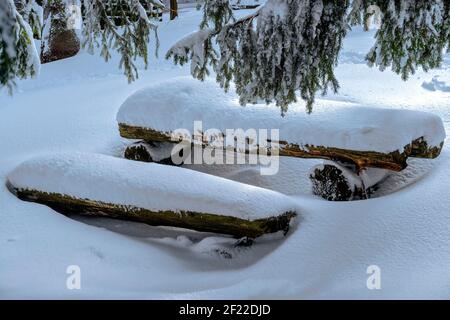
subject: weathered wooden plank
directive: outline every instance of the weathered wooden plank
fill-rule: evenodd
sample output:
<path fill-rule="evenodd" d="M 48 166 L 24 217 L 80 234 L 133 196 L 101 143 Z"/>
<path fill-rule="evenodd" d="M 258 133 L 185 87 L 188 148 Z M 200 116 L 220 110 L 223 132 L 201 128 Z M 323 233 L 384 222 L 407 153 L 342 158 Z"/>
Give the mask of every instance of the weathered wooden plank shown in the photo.
<path fill-rule="evenodd" d="M 272 217 L 254 220 L 248 220 L 229 216 L 188 211 L 172 212 L 174 211 L 153 211 L 133 206 L 124 205 L 120 205 L 86 199 L 81 199 L 57 193 L 51 193 L 35 190 L 28 190 L 15 188 L 8 180 L 7 185 L 8 189 L 21 200 L 44 204 L 63 214 L 80 214 L 88 216 L 107 217 L 142 222 L 154 226 L 167 226 L 185 228 L 205 232 L 210 232 L 231 235 L 236 238 L 256 238 L 262 235 L 281 231 L 285 234 L 288 232 L 291 221 L 297 214 L 293 212 L 288 212 Z"/>
<path fill-rule="evenodd" d="M 337 148 L 333 148 L 322 146 L 313 146 L 309 145 L 301 146 L 284 141 L 279 141 L 279 156 L 285 156 L 303 158 L 317 158 L 353 164 L 357 167 L 357 171 L 366 168 L 381 168 L 399 172 L 407 167 L 407 157 L 427 158 L 432 159 L 438 157 L 443 147 L 443 142 L 437 147 L 429 147 L 423 138 L 419 138 L 405 146 L 402 152 L 397 151 L 389 153 L 383 153 L 371 151 L 362 151 L 348 150 Z M 162 132 L 151 129 L 123 124 L 119 122 L 119 129 L 122 137 L 132 139 L 141 139 L 146 141 L 169 142 L 175 142 L 170 132 Z M 265 150 L 265 154 L 270 154 L 270 147 Z"/>

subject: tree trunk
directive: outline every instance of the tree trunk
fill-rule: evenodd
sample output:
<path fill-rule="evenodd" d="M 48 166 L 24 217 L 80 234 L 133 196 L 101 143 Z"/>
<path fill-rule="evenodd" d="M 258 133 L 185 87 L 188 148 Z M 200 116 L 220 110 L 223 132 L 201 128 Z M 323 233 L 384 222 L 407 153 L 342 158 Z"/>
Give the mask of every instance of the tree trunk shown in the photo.
<path fill-rule="evenodd" d="M 125 150 L 124 154 L 124 158 L 131 160 L 152 163 L 150 162 L 155 162 L 161 164 L 177 166 L 182 164 L 175 164 L 172 160 L 171 155 L 163 156 L 158 155 L 158 157 L 152 156 L 152 151 L 154 153 L 158 153 L 161 143 L 155 142 L 151 142 L 139 141 L 128 146 Z"/>
<path fill-rule="evenodd" d="M 170 20 L 174 20 L 178 15 L 178 5 L 177 0 L 170 0 Z"/>
<path fill-rule="evenodd" d="M 126 205 L 120 205 L 85 199 L 80 199 L 56 193 L 50 193 L 34 190 L 23 190 L 15 188 L 11 183 L 7 182 L 8 189 L 20 199 L 26 201 L 34 202 L 46 205 L 63 214 L 79 214 L 90 216 L 106 217 L 136 221 L 155 226 L 167 226 L 183 228 L 195 230 L 203 232 L 209 232 L 232 235 L 237 238 L 249 237 L 250 238 L 256 238 L 262 235 L 282 231 L 286 234 L 289 229 L 290 221 L 297 215 L 293 212 L 287 212 L 277 216 L 263 219 L 249 220 L 228 216 L 213 214 L 184 211 L 180 212 L 164 211 L 153 212 L 147 209 Z"/>
<path fill-rule="evenodd" d="M 41 50 L 41 62 L 46 63 L 71 57 L 77 54 L 80 49 L 80 42 L 74 30 L 67 29 L 68 19 L 66 11 L 66 6 L 64 2 L 60 0 L 53 0 L 46 5 L 44 9 L 44 17 L 48 16 L 47 22 L 49 25 L 44 27 L 44 30 L 48 30 L 48 34 L 43 36 Z"/>
<path fill-rule="evenodd" d="M 432 159 L 438 157 L 443 147 L 443 141 L 439 147 L 429 147 L 423 137 L 413 141 L 408 145 L 405 146 L 402 152 L 397 151 L 389 153 L 385 153 L 370 151 L 359 151 L 342 149 L 323 146 L 314 146 L 308 145 L 301 147 L 299 145 L 290 143 L 285 141 L 280 141 L 279 146 L 279 156 L 285 156 L 303 158 L 315 158 L 342 162 L 354 165 L 356 168 L 356 172 L 366 168 L 380 168 L 395 171 L 401 171 L 407 167 L 407 157 L 429 158 Z M 132 139 L 141 139 L 150 142 L 154 141 L 163 142 L 174 142 L 171 137 L 170 133 L 162 132 L 146 128 L 131 126 L 124 124 L 119 124 L 120 133 L 122 137 Z M 265 153 L 270 154 L 270 148 L 266 148 Z"/>
<path fill-rule="evenodd" d="M 389 171 L 380 169 L 367 169 L 359 175 L 350 168 L 345 167 L 336 163 L 326 163 L 322 165 L 315 166 L 312 170 L 310 177 L 313 187 L 313 193 L 329 201 L 346 201 L 367 199 L 371 197 L 372 193 L 378 188 L 378 184 L 388 176 Z"/>

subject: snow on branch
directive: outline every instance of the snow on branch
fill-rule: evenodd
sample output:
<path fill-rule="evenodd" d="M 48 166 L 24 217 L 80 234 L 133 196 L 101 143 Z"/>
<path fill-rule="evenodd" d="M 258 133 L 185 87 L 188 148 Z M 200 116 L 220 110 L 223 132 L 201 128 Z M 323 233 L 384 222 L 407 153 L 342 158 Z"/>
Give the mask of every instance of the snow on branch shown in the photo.
<path fill-rule="evenodd" d="M 170 48 L 166 55 L 167 59 L 173 56 L 174 61 L 182 65 L 186 63 L 190 60 L 191 62 L 191 74 L 195 77 L 204 80 L 205 76 L 209 75 L 209 72 L 207 68 L 208 62 L 216 59 L 216 53 L 212 47 L 211 38 L 214 33 L 212 29 L 204 29 L 190 34 L 180 40 Z"/>
<path fill-rule="evenodd" d="M 425 70 L 438 67 L 442 62 L 444 50 L 450 46 L 450 2 L 442 0 L 410 0 L 400 1 L 366 0 L 343 1 L 331 0 L 267 0 L 253 15 L 237 21 L 229 10 L 229 0 L 207 0 L 203 6 L 204 14 L 201 30 L 178 42 L 169 51 L 166 57 L 174 59 L 175 63 L 183 64 L 191 60 L 191 72 L 194 77 L 202 79 L 209 73 L 208 67 L 216 72 L 216 79 L 226 91 L 233 81 L 242 104 L 264 101 L 268 103 L 274 100 L 284 113 L 290 104 L 296 101 L 298 95 L 306 102 L 307 110 L 311 112 L 317 92 L 325 93 L 330 89 L 336 92 L 339 88 L 339 83 L 334 73 L 343 41 L 351 25 L 363 24 L 368 30 L 371 17 L 377 18 L 380 25 L 374 46 L 367 56 L 367 61 L 370 66 L 377 66 L 382 70 L 390 67 L 405 79 L 420 66 Z"/>
<path fill-rule="evenodd" d="M 269 0 L 254 13 L 242 19 L 236 20 L 232 17 L 225 20 L 218 20 L 217 12 L 222 12 L 229 1 L 225 0 L 209 0 L 204 7 L 204 21 L 202 28 L 212 21 L 208 34 L 208 40 L 199 52 L 205 57 L 214 57 L 207 62 L 216 72 L 217 81 L 226 89 L 234 82 L 242 104 L 253 103 L 261 100 L 268 102 L 275 101 L 284 113 L 289 104 L 296 101 L 296 91 L 300 90 L 302 98 L 307 101 L 309 110 L 314 102 L 315 93 L 320 90 L 325 91 L 330 87 L 336 91 L 338 86 L 333 70 L 342 42 L 347 30 L 345 5 L 335 5 L 333 1 L 325 0 L 312 1 L 306 0 L 295 1 L 289 0 Z M 184 42 L 178 42 L 169 52 L 167 57 L 173 57 L 176 63 L 186 63 L 188 58 L 193 58 L 191 70 L 197 70 L 197 62 L 203 63 L 201 70 L 208 70 L 204 60 L 196 59 L 196 45 L 185 46 L 185 51 L 176 50 L 179 46 L 183 47 Z M 192 72 L 193 76 L 201 80 L 206 72 L 199 73 Z M 205 33 L 199 33 L 190 36 L 200 41 Z M 211 44 L 213 37 L 218 47 L 218 54 Z"/>
<path fill-rule="evenodd" d="M 20 14 L 17 10 L 12 0 L 2 0 L 0 3 L 0 85 L 5 86 L 11 91 L 14 86 L 16 77 L 23 78 L 30 76 L 36 76 L 39 72 L 40 65 L 38 56 L 33 39 L 33 33 L 32 29 L 28 23 Z"/>
<path fill-rule="evenodd" d="M 127 12 L 122 9 L 117 11 L 119 18 L 126 22 L 121 27 L 117 26 L 114 22 L 108 11 L 109 7 L 100 0 L 84 0 L 85 12 L 86 17 L 83 30 L 84 40 L 83 44 L 92 54 L 96 46 L 101 48 L 101 56 L 107 61 L 111 58 L 110 49 L 114 47 L 121 57 L 119 66 L 124 69 L 124 73 L 127 77 L 129 82 L 134 81 L 138 76 L 138 72 L 135 63 L 135 57 L 143 58 L 146 68 L 148 64 L 148 44 L 150 40 L 150 32 L 154 33 L 158 47 L 157 26 L 150 22 L 147 13 L 140 0 L 125 0 L 130 10 Z M 157 7 L 164 7 L 162 3 L 158 0 L 152 0 L 151 3 Z M 135 10 L 138 12 L 136 19 L 130 19 L 129 14 Z"/>
<path fill-rule="evenodd" d="M 421 67 L 426 71 L 441 66 L 445 50 L 449 48 L 450 40 L 450 1 L 439 0 L 423 1 L 407 0 L 409 1 L 391 2 L 376 1 L 382 13 L 381 24 L 376 36 L 376 41 L 366 58 L 370 66 L 377 66 L 382 71 L 389 67 L 406 81 L 410 75 L 415 73 L 417 68 Z"/>
<path fill-rule="evenodd" d="M 205 76 L 209 75 L 208 64 L 214 65 L 215 69 L 218 63 L 217 54 L 212 45 L 212 38 L 225 34 L 231 30 L 237 28 L 241 25 L 251 23 L 254 18 L 258 16 L 258 10 L 252 14 L 248 15 L 237 20 L 232 20 L 223 26 L 218 30 L 211 28 L 204 28 L 190 34 L 181 39 L 172 46 L 167 52 L 166 57 L 168 59 L 172 57 L 176 63 L 183 65 L 191 60 L 191 74 L 196 78 L 204 80 Z M 222 52 L 223 57 L 227 52 Z"/>
<path fill-rule="evenodd" d="M 52 30 L 50 26 L 54 21 L 49 13 L 53 7 L 58 18 L 68 13 L 63 10 L 74 4 L 84 6 L 83 16 L 84 20 L 82 26 L 83 44 L 92 54 L 96 48 L 100 48 L 100 54 L 105 60 L 109 60 L 111 56 L 110 50 L 116 50 L 121 58 L 119 67 L 124 69 L 124 73 L 130 82 L 135 80 L 138 76 L 137 68 L 135 62 L 137 58 L 143 58 L 146 67 L 148 63 L 148 47 L 151 33 L 155 36 L 157 50 L 159 45 L 156 24 L 152 23 L 147 12 L 155 8 L 165 8 L 160 0 L 120 0 L 120 5 L 113 1 L 91 0 L 56 0 L 48 1 L 26 0 L 0 0 L 0 86 L 6 86 L 12 90 L 15 78 L 23 78 L 36 75 L 39 69 L 40 61 L 33 39 L 42 39 L 41 31 L 48 32 Z M 44 36 L 41 49 L 45 49 L 45 42 L 49 38 Z"/>

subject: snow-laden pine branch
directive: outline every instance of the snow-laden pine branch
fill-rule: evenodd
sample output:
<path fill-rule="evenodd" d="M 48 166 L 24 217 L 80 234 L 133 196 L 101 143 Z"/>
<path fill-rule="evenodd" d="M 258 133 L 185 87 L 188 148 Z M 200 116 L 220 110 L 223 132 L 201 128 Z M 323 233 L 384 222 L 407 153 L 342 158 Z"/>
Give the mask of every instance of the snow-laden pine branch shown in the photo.
<path fill-rule="evenodd" d="M 101 55 L 107 62 L 111 56 L 110 49 L 115 49 L 121 56 L 119 67 L 123 69 L 125 74 L 130 82 L 134 81 L 138 76 L 137 68 L 135 64 L 136 57 L 143 58 L 146 68 L 148 63 L 148 44 L 150 40 L 150 33 L 154 33 L 158 48 L 157 26 L 151 22 L 140 0 L 126 0 L 127 4 L 131 12 L 138 12 L 135 20 L 130 19 L 127 12 L 123 11 L 119 12 L 120 18 L 125 21 L 124 25 L 118 28 L 109 14 L 108 7 L 100 0 L 83 0 L 85 11 L 85 19 L 83 29 L 84 40 L 83 45 L 87 48 L 89 52 L 93 53 L 96 46 L 101 48 Z M 149 1 L 155 6 L 161 8 L 165 6 L 158 0 Z"/>
<path fill-rule="evenodd" d="M 151 22 L 144 5 L 161 9 L 165 7 L 160 0 L 121 0 L 120 6 L 115 4 L 111 1 L 93 0 L 54 0 L 50 1 L 22 0 L 18 1 L 6 0 L 0 0 L 0 86 L 7 86 L 11 89 L 14 85 L 15 77 L 24 78 L 35 75 L 39 71 L 40 58 L 34 45 L 33 38 L 38 39 L 43 38 L 41 42 L 41 58 L 45 56 L 49 39 L 54 29 L 65 29 L 69 14 L 69 6 L 75 4 L 84 7 L 82 29 L 83 43 L 92 54 L 99 47 L 100 54 L 107 61 L 111 56 L 111 50 L 117 51 L 121 57 L 120 66 L 130 82 L 135 80 L 138 76 L 137 68 L 135 62 L 137 58 L 143 59 L 146 67 L 148 62 L 148 47 L 150 40 L 150 35 L 154 34 L 158 47 L 157 26 Z M 122 25 L 116 25 L 115 19 L 122 21 Z M 54 21 L 58 21 L 58 26 L 51 25 Z"/>
<path fill-rule="evenodd" d="M 312 107 L 316 90 L 326 91 L 330 87 L 337 91 L 338 85 L 333 71 L 342 42 L 347 30 L 346 19 L 346 4 L 336 5 L 330 1 L 290 0 L 269 0 L 253 14 L 238 20 L 231 16 L 225 21 L 216 16 L 217 12 L 228 12 L 224 7 L 230 3 L 226 0 L 208 0 L 204 8 L 205 16 L 202 24 L 203 29 L 189 36 L 189 41 L 182 39 L 169 50 L 167 57 L 173 57 L 176 63 L 185 63 L 191 59 L 191 70 L 194 76 L 201 79 L 208 73 L 208 64 L 216 73 L 218 82 L 226 89 L 234 82 L 242 104 L 256 102 L 260 100 L 268 102 L 275 100 L 284 112 L 290 103 L 296 101 L 296 91 L 300 88 L 301 95 L 308 103 L 308 107 Z M 217 44 L 218 52 L 212 45 L 213 38 Z M 213 10 L 215 4 L 218 10 Z"/>
<path fill-rule="evenodd" d="M 441 64 L 444 50 L 450 46 L 450 2 L 442 0 L 408 0 L 400 1 L 366 0 L 345 1 L 329 0 L 269 0 L 250 16 L 236 21 L 231 13 L 229 0 L 207 0 L 204 5 L 204 15 L 200 30 L 174 44 L 167 54 L 167 58 L 172 57 L 176 63 L 184 64 L 191 61 L 191 72 L 194 77 L 202 79 L 209 73 L 209 67 L 215 71 L 217 81 L 227 90 L 232 80 L 235 84 L 242 104 L 264 101 L 268 103 L 274 101 L 285 112 L 290 103 L 296 102 L 298 93 L 307 103 L 307 107 L 310 112 L 317 92 L 325 93 L 329 88 L 337 92 L 339 84 L 334 73 L 343 41 L 351 25 L 363 24 L 367 30 L 371 18 L 376 17 L 379 21 L 380 25 L 374 46 L 367 56 L 368 65 L 377 66 L 382 70 L 390 67 L 405 79 L 419 67 L 426 70 L 437 67 Z"/>
<path fill-rule="evenodd" d="M 16 77 L 23 78 L 30 76 L 36 76 L 39 72 L 40 65 L 39 58 L 33 39 L 33 31 L 29 24 L 17 10 L 12 0 L 1 0 L 0 5 L 0 86 L 6 86 L 11 90 L 15 82 Z"/>

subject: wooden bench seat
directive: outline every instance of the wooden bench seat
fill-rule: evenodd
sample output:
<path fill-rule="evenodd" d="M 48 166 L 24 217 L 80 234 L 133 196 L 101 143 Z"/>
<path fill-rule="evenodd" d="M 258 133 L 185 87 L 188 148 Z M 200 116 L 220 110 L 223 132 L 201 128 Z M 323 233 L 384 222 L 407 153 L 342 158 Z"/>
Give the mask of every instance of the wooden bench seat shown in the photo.
<path fill-rule="evenodd" d="M 44 204 L 64 214 L 82 214 L 90 216 L 99 216 L 143 222 L 151 225 L 177 227 L 206 232 L 211 232 L 231 235 L 237 238 L 255 238 L 265 234 L 281 232 L 285 234 L 293 223 L 299 211 L 295 202 L 288 197 L 276 192 L 186 169 L 155 164 L 148 164 L 104 155 L 88 153 L 72 153 L 70 154 L 50 154 L 31 159 L 18 166 L 7 178 L 7 187 L 20 199 Z"/>
<path fill-rule="evenodd" d="M 407 159 L 411 157 L 433 159 L 439 156 L 446 136 L 442 120 L 436 115 L 423 112 L 406 110 L 373 108 L 355 105 L 350 103 L 323 100 L 318 102 L 312 114 L 307 114 L 301 104 L 291 106 L 289 112 L 282 117 L 278 108 L 262 104 L 240 106 L 236 94 L 226 93 L 213 81 L 200 82 L 192 79 L 182 77 L 159 83 L 139 91 L 129 97 L 122 105 L 117 116 L 120 135 L 125 138 L 141 140 L 136 144 L 130 145 L 124 155 L 129 159 L 144 161 L 153 161 L 170 164 L 170 152 L 166 158 L 154 159 L 151 154 L 157 151 L 158 147 L 183 140 L 196 141 L 195 135 L 201 135 L 213 129 L 219 132 L 223 140 L 227 140 L 227 131 L 240 129 L 244 132 L 263 129 L 267 131 L 267 139 L 258 138 L 256 145 L 252 142 L 255 151 L 264 154 L 303 158 L 315 158 L 334 161 L 337 167 L 330 170 L 330 162 L 324 168 L 316 168 L 311 177 L 315 182 L 314 190 L 325 190 L 324 186 L 331 183 L 326 179 L 335 179 L 336 175 L 348 182 L 348 188 L 356 188 L 354 183 L 350 183 L 348 173 L 343 172 L 350 170 L 358 177 L 364 172 L 367 177 L 369 168 L 382 169 L 389 171 L 401 171 L 407 167 Z M 324 191 L 320 195 L 327 199 L 348 200 L 359 194 L 369 194 L 369 188 L 361 177 L 360 189 L 341 192 L 353 196 L 337 197 Z M 222 146 L 228 150 L 231 146 L 235 152 L 251 152 L 247 149 L 240 149 L 232 143 L 226 143 Z M 211 141 L 206 137 L 199 141 L 203 147 L 211 146 Z M 377 172 L 375 176 L 380 179 L 387 175 Z M 272 130 L 277 130 L 278 137 L 271 136 Z M 178 134 L 181 130 L 188 132 L 189 136 Z M 197 129 L 201 122 L 201 131 Z M 331 190 L 337 191 L 335 185 Z"/>
<path fill-rule="evenodd" d="M 163 82 L 137 92 L 128 98 L 120 108 L 117 119 L 121 136 L 126 138 L 162 142 L 173 142 L 175 130 L 185 129 L 194 134 L 194 121 L 201 121 L 203 130 L 219 129 L 226 138 L 226 129 L 257 129 L 279 129 L 279 155 L 284 156 L 307 158 L 318 158 L 354 164 L 359 170 L 369 167 L 400 171 L 407 167 L 407 157 L 436 158 L 440 153 L 445 137 L 445 131 L 441 119 L 435 115 L 422 112 L 405 110 L 370 108 L 333 102 L 322 102 L 317 105 L 313 114 L 307 114 L 303 109 L 295 111 L 295 106 L 282 118 L 278 108 L 259 105 L 240 106 L 232 93 L 225 93 L 214 83 L 207 81 L 203 83 L 192 79 L 181 78 Z M 171 88 L 171 95 L 165 96 L 166 88 Z M 274 143 L 268 143 L 268 149 L 274 149 Z"/>

